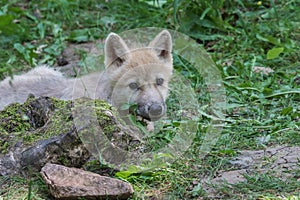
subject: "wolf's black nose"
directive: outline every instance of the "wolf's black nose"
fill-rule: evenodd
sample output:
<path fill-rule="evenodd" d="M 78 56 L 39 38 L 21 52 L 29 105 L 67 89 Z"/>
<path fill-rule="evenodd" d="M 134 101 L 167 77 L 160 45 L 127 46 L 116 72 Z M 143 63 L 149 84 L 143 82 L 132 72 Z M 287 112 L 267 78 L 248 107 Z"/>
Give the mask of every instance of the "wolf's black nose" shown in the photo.
<path fill-rule="evenodd" d="M 149 113 L 150 117 L 153 116 L 160 116 L 162 113 L 163 109 L 162 105 L 158 104 L 159 103 L 156 103 L 152 104 L 149 108 Z"/>

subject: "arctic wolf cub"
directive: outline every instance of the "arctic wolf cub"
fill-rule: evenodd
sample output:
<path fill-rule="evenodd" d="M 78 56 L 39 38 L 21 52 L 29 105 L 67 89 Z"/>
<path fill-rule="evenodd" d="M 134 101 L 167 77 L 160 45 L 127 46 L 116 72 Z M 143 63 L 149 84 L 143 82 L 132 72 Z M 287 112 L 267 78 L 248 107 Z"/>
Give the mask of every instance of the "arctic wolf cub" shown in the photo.
<path fill-rule="evenodd" d="M 166 106 L 165 101 L 168 94 L 168 83 L 171 77 L 173 69 L 171 49 L 172 51 L 172 41 L 170 33 L 166 29 L 157 35 L 149 44 L 147 47 L 130 49 L 122 38 L 118 35 L 114 33 L 109 34 L 105 42 L 105 61 L 106 71 L 94 73 L 77 78 L 66 78 L 59 72 L 45 66 L 39 66 L 25 74 L 13 77 L 13 79 L 7 78 L 0 83 L 0 111 L 7 105 L 14 102 L 25 102 L 30 93 L 37 97 L 42 96 L 48 96 L 68 100 L 83 97 L 97 98 L 105 100 L 118 108 L 125 104 L 130 105 L 136 105 L 135 113 L 146 119 L 154 121 L 162 117 L 166 111 Z"/>

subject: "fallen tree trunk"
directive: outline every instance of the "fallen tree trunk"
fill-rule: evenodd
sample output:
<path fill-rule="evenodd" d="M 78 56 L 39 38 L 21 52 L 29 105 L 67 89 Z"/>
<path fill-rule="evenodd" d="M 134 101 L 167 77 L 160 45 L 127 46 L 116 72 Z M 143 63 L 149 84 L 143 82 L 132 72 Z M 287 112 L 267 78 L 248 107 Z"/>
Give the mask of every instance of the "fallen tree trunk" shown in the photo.
<path fill-rule="evenodd" d="M 54 163 L 72 167 L 80 167 L 88 161 L 92 156 L 88 142 L 82 142 L 82 138 L 86 139 L 87 136 L 95 137 L 96 132 L 91 131 L 90 127 L 94 127 L 94 123 L 103 129 L 101 131 L 106 137 L 106 141 L 110 142 L 110 146 L 106 151 L 114 147 L 123 150 L 125 153 L 129 147 L 138 149 L 141 143 L 131 129 L 127 129 L 119 118 L 116 110 L 104 101 L 99 100 L 81 99 L 75 102 L 59 100 L 54 98 L 44 97 L 37 98 L 31 97 L 23 104 L 13 104 L 0 111 L 0 175 L 20 174 L 28 172 L 38 172 L 47 163 Z M 93 108 L 95 112 L 96 120 L 90 120 L 88 112 Z M 98 155 L 106 160 L 112 155 L 108 152 L 106 155 Z M 118 161 L 123 162 L 126 157 L 120 157 Z M 85 122 L 80 124 L 81 120 Z M 96 152 L 100 154 L 104 152 Z"/>

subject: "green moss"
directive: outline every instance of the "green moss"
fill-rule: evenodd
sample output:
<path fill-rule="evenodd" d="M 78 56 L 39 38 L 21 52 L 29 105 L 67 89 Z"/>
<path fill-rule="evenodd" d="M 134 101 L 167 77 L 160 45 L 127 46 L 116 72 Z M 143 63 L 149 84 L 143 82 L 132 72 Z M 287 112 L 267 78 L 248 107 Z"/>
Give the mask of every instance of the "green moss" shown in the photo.
<path fill-rule="evenodd" d="M 75 112 L 80 114 L 75 114 L 76 118 L 75 122 L 76 121 L 79 122 L 80 120 L 88 122 L 86 120 L 88 119 L 82 119 L 80 118 L 89 117 L 93 117 L 93 113 L 94 114 L 103 132 L 109 140 L 111 140 L 113 131 L 114 132 L 118 132 L 120 131 L 120 127 L 118 126 L 117 122 L 121 121 L 121 120 L 117 118 L 118 114 L 118 111 L 112 106 L 106 102 L 102 100 L 97 100 L 77 99 L 75 107 L 76 107 Z M 81 130 L 81 134 L 90 134 L 90 130 L 89 129 L 85 130 L 86 131 Z M 84 113 L 87 112 L 94 112 L 90 114 L 92 115 L 86 114 Z"/>
<path fill-rule="evenodd" d="M 11 133 L 14 133 L 13 137 L 20 135 L 18 133 L 27 131 L 31 129 L 31 126 L 28 120 L 28 118 L 26 114 L 26 110 L 17 103 L 9 106 L 4 110 L 0 112 L 0 153 L 4 154 L 7 153 L 7 150 L 11 143 L 10 141 L 12 137 Z"/>
<path fill-rule="evenodd" d="M 29 97 L 25 103 L 21 105 L 17 103 L 16 104 L 12 104 L 4 109 L 3 111 L 0 111 L 0 153 L 7 153 L 9 147 L 13 145 L 17 142 L 21 141 L 25 144 L 31 144 L 36 141 L 42 139 L 47 139 L 53 136 L 61 133 L 65 133 L 65 131 L 69 130 L 72 124 L 71 109 L 71 101 L 66 101 L 58 100 L 54 98 L 37 98 Z"/>
<path fill-rule="evenodd" d="M 44 140 L 60 134 L 65 134 L 71 131 L 75 128 L 72 110 L 75 104 L 71 101 L 65 101 L 53 98 L 35 98 L 31 97 L 23 104 L 13 104 L 7 107 L 2 111 L 0 111 L 0 152 L 4 154 L 8 152 L 9 147 L 13 146 L 17 142 L 22 141 L 25 145 L 29 145 L 39 140 Z M 78 100 L 79 104 L 90 106 L 91 104 L 95 110 L 99 123 L 107 137 L 111 138 L 113 132 L 118 131 L 120 128 L 116 125 L 115 116 L 117 116 L 117 110 L 104 101 L 100 100 L 81 99 Z M 111 111 L 111 114 L 106 113 Z"/>
<path fill-rule="evenodd" d="M 0 131 L 7 132 L 14 132 L 25 131 L 30 130 L 31 126 L 28 120 L 28 116 L 26 114 L 26 109 L 25 109 L 19 105 L 21 104 L 15 103 L 17 104 L 11 104 L 13 105 L 7 107 L 5 110 L 1 111 L 0 112 Z"/>
<path fill-rule="evenodd" d="M 52 115 L 47 122 L 47 126 L 44 126 L 40 131 L 42 138 L 40 139 L 47 139 L 53 136 L 69 132 L 73 125 L 73 120 L 71 110 L 72 103 L 71 101 L 67 101 L 55 100 L 55 111 Z"/>
<path fill-rule="evenodd" d="M 98 121 L 105 135 L 110 139 L 112 138 L 112 133 L 121 131 L 119 126 L 116 125 L 116 121 L 112 119 L 115 118 L 118 116 L 117 110 L 109 104 L 108 105 L 105 101 L 101 101 L 97 100 L 96 102 L 95 100 L 95 109 Z M 106 112 L 111 111 L 111 115 L 106 113 Z M 117 120 L 120 121 L 122 120 Z"/>
<path fill-rule="evenodd" d="M 67 133 L 71 128 L 73 123 L 72 121 L 72 117 L 71 110 L 72 102 L 70 101 L 66 101 L 60 100 L 53 98 L 49 98 L 51 111 L 50 112 L 46 114 L 43 124 L 39 127 L 36 127 L 36 130 L 28 132 L 23 133 L 22 136 L 24 143 L 29 144 L 30 144 L 38 140 L 45 139 L 49 139 L 49 138 L 63 133 Z M 29 105 L 29 104 L 28 100 L 24 105 Z"/>

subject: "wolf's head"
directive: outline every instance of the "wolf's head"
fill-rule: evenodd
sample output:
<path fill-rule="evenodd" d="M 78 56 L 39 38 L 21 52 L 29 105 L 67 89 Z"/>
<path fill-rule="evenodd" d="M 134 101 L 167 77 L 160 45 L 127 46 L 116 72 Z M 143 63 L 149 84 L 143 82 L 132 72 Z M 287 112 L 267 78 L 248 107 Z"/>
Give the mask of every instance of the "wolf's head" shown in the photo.
<path fill-rule="evenodd" d="M 153 121 L 157 120 L 165 114 L 166 110 L 166 106 L 165 102 L 168 94 L 168 83 L 171 77 L 173 69 L 171 49 L 172 51 L 172 41 L 170 33 L 168 31 L 164 30 L 157 35 L 149 44 L 147 47 L 130 49 L 119 35 L 112 33 L 107 37 L 105 45 L 105 63 L 107 72 L 106 74 L 109 78 L 111 89 L 111 99 L 112 104 L 122 110 L 122 105 L 136 105 L 135 113 L 144 118 Z"/>

